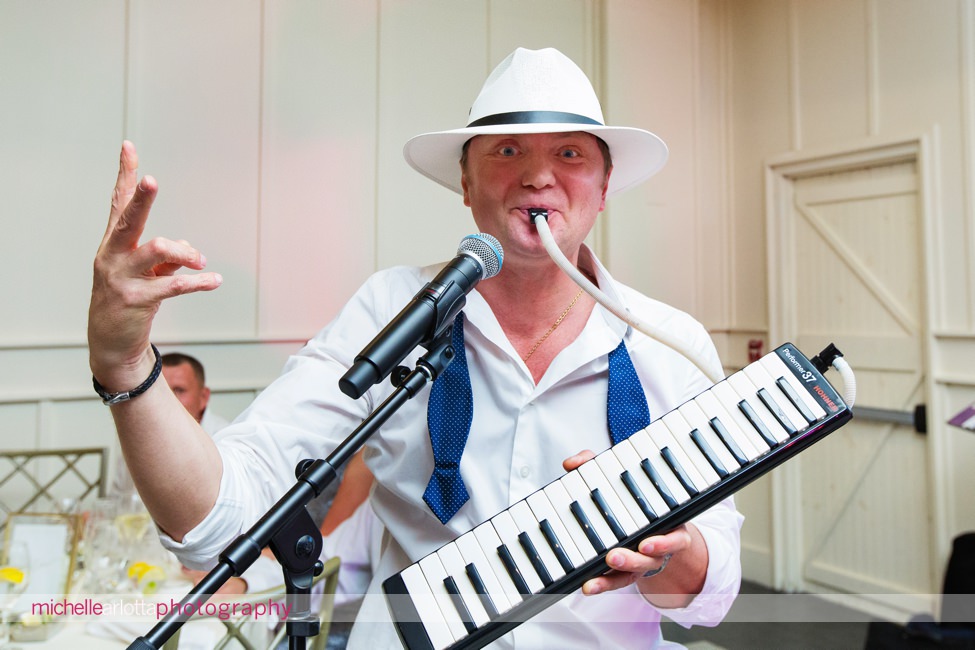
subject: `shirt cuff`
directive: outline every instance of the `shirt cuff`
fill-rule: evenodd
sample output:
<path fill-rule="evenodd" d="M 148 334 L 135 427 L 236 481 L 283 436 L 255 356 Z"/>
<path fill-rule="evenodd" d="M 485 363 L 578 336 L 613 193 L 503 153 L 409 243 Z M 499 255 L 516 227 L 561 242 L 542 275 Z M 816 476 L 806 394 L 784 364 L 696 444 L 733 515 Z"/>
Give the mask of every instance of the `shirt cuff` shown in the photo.
<path fill-rule="evenodd" d="M 664 616 L 685 628 L 697 625 L 712 627 L 718 625 L 728 613 L 739 591 L 741 579 L 740 546 L 740 529 L 744 517 L 734 509 L 733 501 L 729 498 L 691 521 L 700 531 L 708 549 L 708 567 L 704 587 L 686 607 L 673 609 L 655 608 Z"/>
<path fill-rule="evenodd" d="M 162 530 L 157 529 L 162 546 L 176 555 L 181 563 L 191 569 L 208 571 L 216 565 L 218 556 L 226 547 L 229 542 L 222 540 L 233 540 L 240 531 L 228 536 L 227 521 L 240 522 L 245 511 L 244 504 L 225 495 L 226 477 L 222 481 L 216 502 L 209 514 L 195 527 L 186 534 L 181 542 L 177 542 Z"/>

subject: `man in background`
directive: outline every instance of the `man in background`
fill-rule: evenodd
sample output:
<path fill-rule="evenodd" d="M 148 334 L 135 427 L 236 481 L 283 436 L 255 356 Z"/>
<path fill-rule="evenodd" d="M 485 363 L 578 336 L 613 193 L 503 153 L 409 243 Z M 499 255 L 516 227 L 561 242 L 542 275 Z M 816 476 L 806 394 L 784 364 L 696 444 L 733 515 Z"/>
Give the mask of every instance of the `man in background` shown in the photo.
<path fill-rule="evenodd" d="M 168 353 L 161 357 L 163 374 L 167 383 L 188 412 L 199 422 L 204 430 L 212 436 L 220 429 L 227 425 L 229 421 L 207 408 L 211 393 L 210 388 L 206 385 L 204 368 L 200 361 L 189 355 L 181 353 Z"/>

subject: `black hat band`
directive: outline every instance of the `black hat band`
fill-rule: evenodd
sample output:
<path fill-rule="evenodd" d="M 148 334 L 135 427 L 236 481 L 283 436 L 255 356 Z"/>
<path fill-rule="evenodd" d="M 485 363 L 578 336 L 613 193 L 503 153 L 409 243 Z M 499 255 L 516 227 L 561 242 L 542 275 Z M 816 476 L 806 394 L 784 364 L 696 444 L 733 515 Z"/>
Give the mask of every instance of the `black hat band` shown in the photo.
<path fill-rule="evenodd" d="M 604 126 L 602 123 L 582 115 L 572 113 L 555 111 L 516 111 L 489 115 L 478 119 L 468 124 L 466 128 L 486 126 L 517 124 L 542 123 L 565 123 Z"/>

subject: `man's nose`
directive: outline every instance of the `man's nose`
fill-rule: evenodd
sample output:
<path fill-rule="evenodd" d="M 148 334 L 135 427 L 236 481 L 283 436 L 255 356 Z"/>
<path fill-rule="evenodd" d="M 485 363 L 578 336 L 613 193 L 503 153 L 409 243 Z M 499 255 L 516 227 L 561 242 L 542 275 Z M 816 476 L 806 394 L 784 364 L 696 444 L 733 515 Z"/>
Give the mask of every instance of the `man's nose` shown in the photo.
<path fill-rule="evenodd" d="M 524 162 L 524 167 L 522 173 L 522 182 L 524 186 L 539 189 L 553 185 L 555 182 L 555 175 L 553 166 L 551 162 L 546 156 L 542 155 L 533 154 L 525 157 Z"/>

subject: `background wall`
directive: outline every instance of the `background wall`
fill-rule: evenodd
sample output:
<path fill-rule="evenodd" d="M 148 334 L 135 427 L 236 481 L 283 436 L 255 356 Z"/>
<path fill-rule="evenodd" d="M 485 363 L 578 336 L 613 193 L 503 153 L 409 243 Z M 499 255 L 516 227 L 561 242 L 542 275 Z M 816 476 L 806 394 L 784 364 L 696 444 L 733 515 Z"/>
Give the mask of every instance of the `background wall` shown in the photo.
<path fill-rule="evenodd" d="M 141 173 L 153 174 L 162 186 L 146 234 L 189 239 L 226 279 L 219 291 L 167 303 L 157 318 L 153 337 L 162 350 L 180 348 L 200 357 L 207 367 L 215 409 L 233 417 L 277 374 L 285 358 L 328 321 L 370 272 L 393 263 L 428 263 L 449 258 L 473 225 L 458 196 L 423 180 L 401 160 L 404 140 L 420 132 L 464 125 L 469 103 L 489 70 L 516 45 L 559 47 L 594 73 L 599 16 L 593 2 L 416 2 L 218 1 L 205 3 L 103 0 L 87 3 L 0 1 L 0 70 L 2 82 L 0 188 L 5 236 L 0 246 L 8 271 L 0 296 L 5 308 L 0 330 L 2 444 L 8 447 L 106 444 L 114 437 L 110 416 L 92 396 L 85 356 L 85 331 L 92 255 L 102 234 L 121 140 L 133 139 L 140 154 Z"/>
<path fill-rule="evenodd" d="M 921 261 L 919 293 L 913 296 L 922 307 L 919 325 L 923 348 L 918 372 L 927 375 L 919 401 L 928 404 L 928 435 L 907 434 L 920 450 L 914 463 L 900 466 L 901 480 L 889 473 L 889 493 L 916 474 L 925 474 L 921 509 L 904 518 L 901 504 L 878 495 L 854 505 L 862 529 L 877 516 L 888 523 L 885 532 L 889 541 L 919 530 L 924 554 L 931 557 L 928 581 L 913 589 L 925 593 L 939 592 L 947 550 L 952 536 L 975 527 L 973 471 L 975 436 L 943 423 L 974 398 L 973 386 L 975 218 L 973 214 L 973 120 L 975 116 L 975 5 L 969 1 L 920 2 L 885 0 L 827 1 L 738 0 L 722 4 L 721 13 L 729 40 L 727 78 L 731 88 L 727 127 L 729 141 L 733 235 L 727 242 L 733 280 L 730 310 L 733 331 L 761 330 L 779 319 L 774 301 L 769 309 L 768 280 L 783 272 L 768 265 L 763 254 L 767 232 L 767 170 L 774 161 L 812 159 L 836 151 L 861 150 L 901 139 L 921 142 L 922 151 L 916 163 L 922 185 L 918 207 L 922 222 L 915 239 Z M 774 571 L 774 564 L 760 559 L 773 554 L 776 521 L 753 517 L 746 533 L 746 554 L 753 574 Z M 869 590 L 876 594 L 899 591 L 891 557 L 884 575 L 876 575 Z M 759 513 L 760 491 L 747 494 L 747 507 Z M 874 559 L 885 555 L 889 542 L 869 546 Z M 856 453 L 853 447 L 832 446 L 836 458 Z M 884 260 L 896 253 L 880 247 L 871 255 Z M 826 490 L 837 480 L 820 473 L 819 480 Z M 865 561 L 847 573 L 869 574 Z M 803 257 L 802 245 L 781 255 Z M 881 243 L 886 233 L 881 225 L 872 238 Z M 814 274 L 818 259 L 802 261 Z M 878 352 L 894 357 L 898 349 Z M 742 346 L 731 344 L 731 355 Z"/>
<path fill-rule="evenodd" d="M 424 264 L 448 258 L 473 225 L 459 197 L 415 174 L 401 158 L 402 144 L 416 133 L 460 126 L 485 75 L 514 47 L 559 47 L 589 73 L 603 99 L 608 122 L 649 128 L 669 143 L 672 158 L 663 172 L 639 188 L 613 199 L 592 241 L 619 279 L 692 313 L 711 330 L 728 369 L 745 366 L 749 339 L 770 342 L 766 248 L 765 170 L 768 159 L 905 133 L 922 134 L 932 146 L 931 251 L 926 268 L 927 368 L 935 503 L 918 525 L 932 527 L 931 565 L 943 564 L 951 535 L 975 527 L 974 435 L 940 424 L 975 394 L 975 203 L 972 190 L 975 9 L 972 0 L 341 0 L 88 0 L 0 0 L 0 252 L 6 268 L 0 288 L 0 445 L 8 449 L 112 444 L 112 418 L 91 391 L 85 340 L 91 261 L 105 226 L 120 142 L 127 137 L 139 147 L 140 172 L 156 176 L 161 188 L 146 234 L 189 239 L 226 278 L 219 291 L 168 302 L 158 316 L 153 337 L 162 350 L 183 349 L 206 363 L 216 411 L 232 418 L 275 376 L 285 359 L 330 318 L 370 272 L 392 264 Z M 775 523 L 768 479 L 741 493 L 748 576 L 774 583 Z"/>

